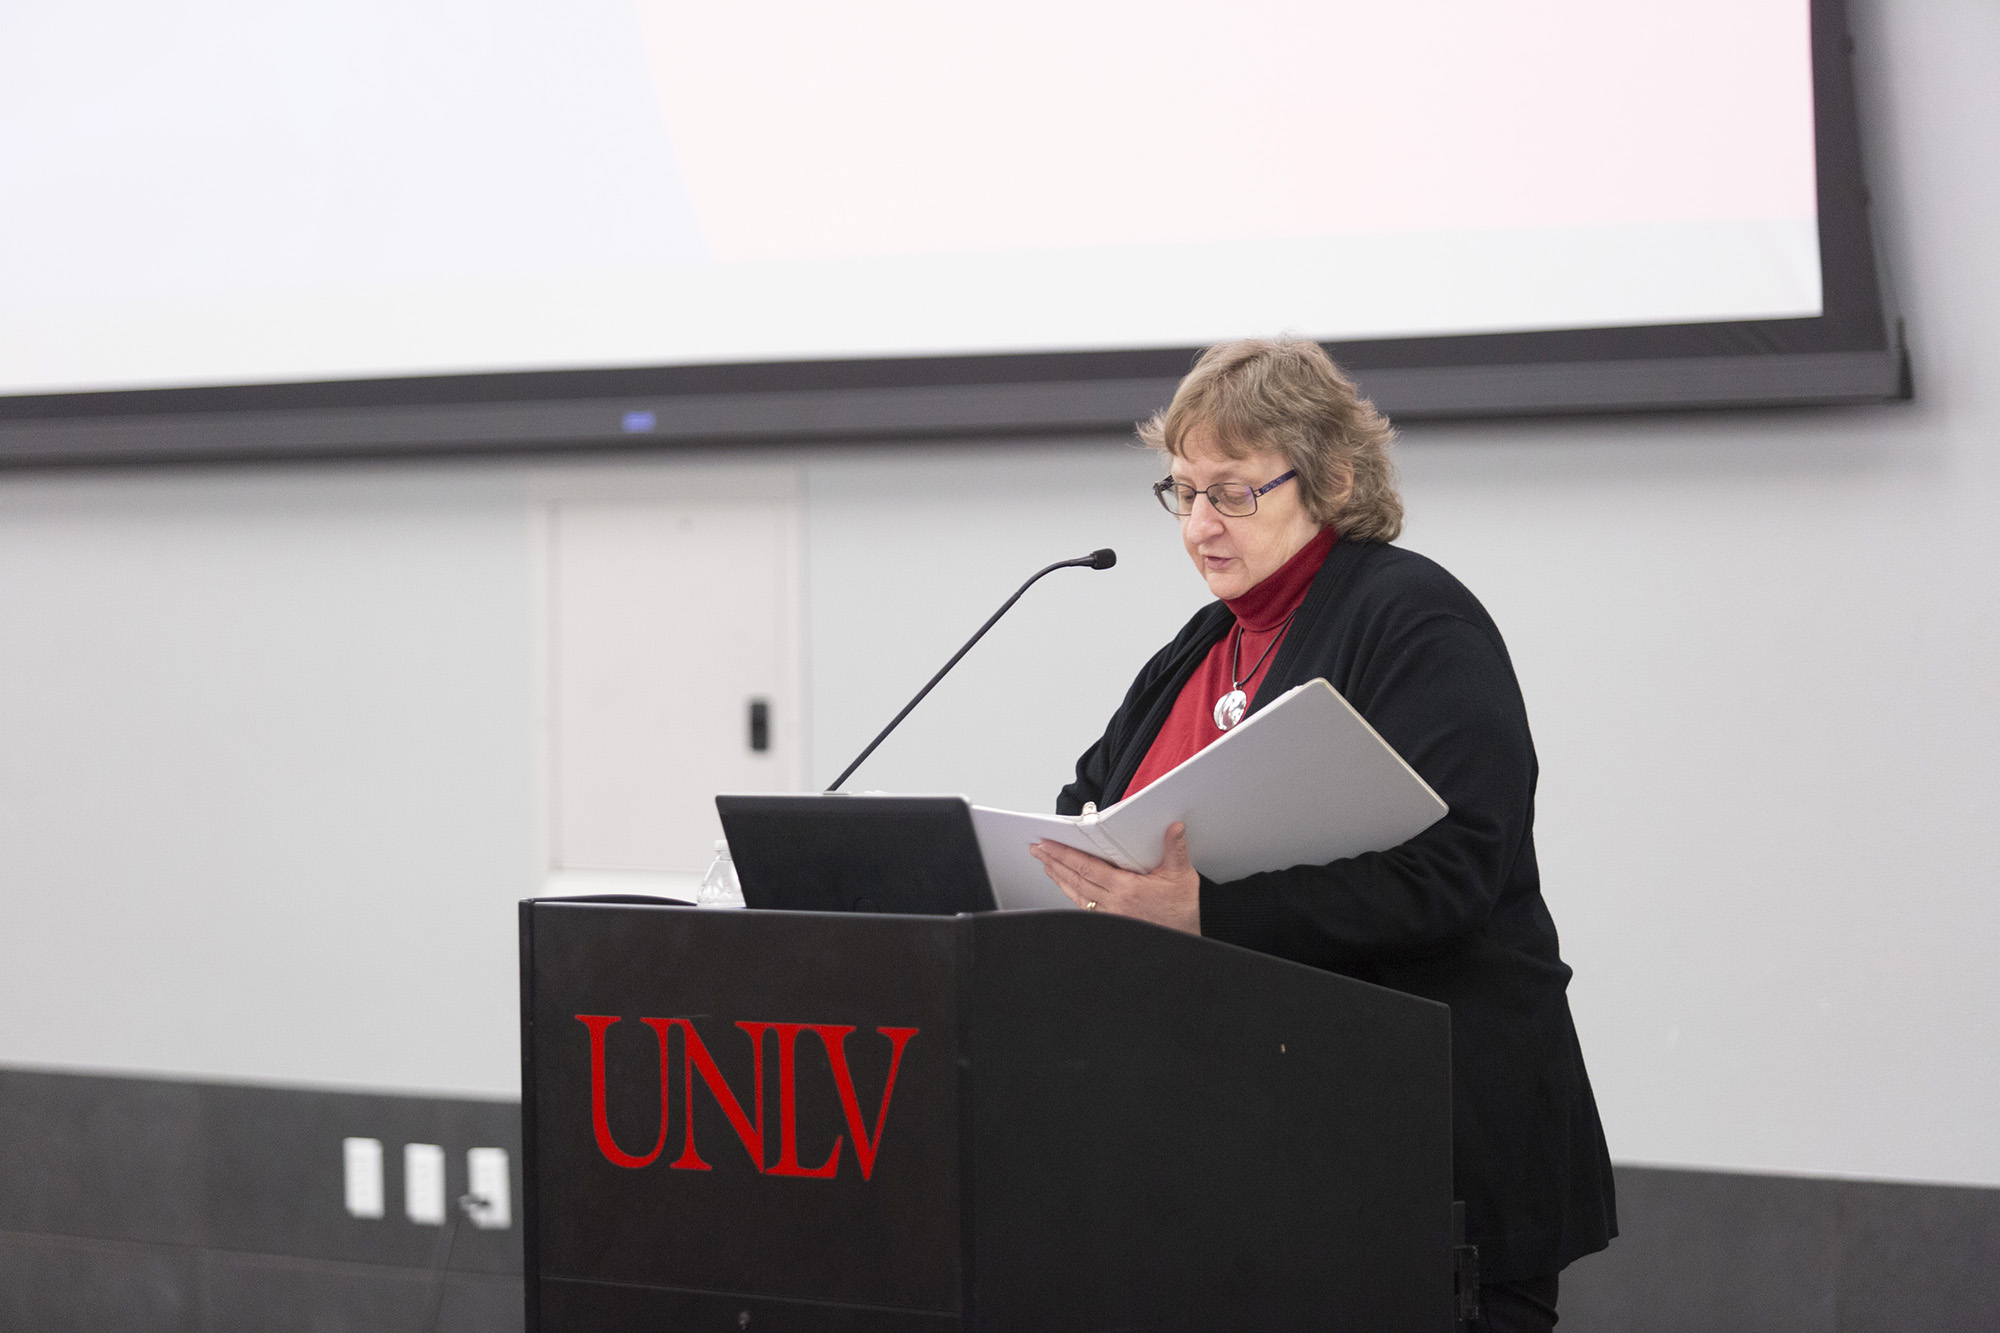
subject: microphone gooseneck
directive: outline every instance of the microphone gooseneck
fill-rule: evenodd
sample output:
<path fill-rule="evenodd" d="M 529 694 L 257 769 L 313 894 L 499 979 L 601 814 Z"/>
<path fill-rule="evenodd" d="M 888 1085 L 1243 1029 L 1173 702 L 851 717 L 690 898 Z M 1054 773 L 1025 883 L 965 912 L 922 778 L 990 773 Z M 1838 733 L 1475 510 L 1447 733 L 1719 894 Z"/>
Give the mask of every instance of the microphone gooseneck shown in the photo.
<path fill-rule="evenodd" d="M 945 676 L 1020 598 L 1037 581 L 1056 570 L 1072 567 L 1086 567 L 1096 570 L 1112 569 L 1116 562 L 1116 552 L 1109 548 L 1100 548 L 1089 555 L 1051 564 L 1031 576 L 971 637 L 939 670 L 852 762 L 841 773 L 826 790 L 829 794 L 835 792 Z"/>

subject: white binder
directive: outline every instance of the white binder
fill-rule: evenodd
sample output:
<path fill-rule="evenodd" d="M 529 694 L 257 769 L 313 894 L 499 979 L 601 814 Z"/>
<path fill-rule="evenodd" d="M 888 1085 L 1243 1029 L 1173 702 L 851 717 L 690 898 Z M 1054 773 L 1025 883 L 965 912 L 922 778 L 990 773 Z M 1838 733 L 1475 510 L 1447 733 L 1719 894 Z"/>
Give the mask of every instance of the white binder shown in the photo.
<path fill-rule="evenodd" d="M 974 829 L 997 903 L 1002 909 L 1073 907 L 1027 849 L 1037 840 L 1059 841 L 1131 870 L 1148 870 L 1162 859 L 1166 828 L 1185 821 L 1192 865 L 1216 882 L 1303 864 L 1319 864 L 1397 846 L 1444 816 L 1448 806 L 1322 677 L 1292 689 L 1147 787 L 1104 810 L 1080 816 L 1026 814 L 973 806 Z"/>

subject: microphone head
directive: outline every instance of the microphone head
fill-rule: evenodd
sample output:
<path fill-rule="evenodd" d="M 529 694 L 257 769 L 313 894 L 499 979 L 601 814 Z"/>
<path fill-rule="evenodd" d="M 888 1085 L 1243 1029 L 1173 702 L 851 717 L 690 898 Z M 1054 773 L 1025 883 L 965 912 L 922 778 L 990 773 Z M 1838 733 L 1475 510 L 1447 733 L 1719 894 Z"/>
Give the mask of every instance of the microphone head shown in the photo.
<path fill-rule="evenodd" d="M 1096 570 L 1103 570 L 1111 568 L 1116 564 L 1117 557 L 1115 551 L 1109 548 L 1102 548 L 1093 552 L 1089 558 L 1090 562 L 1090 567 Z"/>

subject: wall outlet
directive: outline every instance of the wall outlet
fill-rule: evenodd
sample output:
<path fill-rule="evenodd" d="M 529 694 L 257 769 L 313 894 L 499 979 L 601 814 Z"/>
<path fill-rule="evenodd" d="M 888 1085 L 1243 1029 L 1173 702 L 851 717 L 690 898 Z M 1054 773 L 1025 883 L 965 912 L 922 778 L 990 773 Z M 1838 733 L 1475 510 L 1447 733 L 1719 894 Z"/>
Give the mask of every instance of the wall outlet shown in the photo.
<path fill-rule="evenodd" d="M 349 1215 L 356 1218 L 379 1219 L 384 1216 L 384 1193 L 382 1144 L 378 1139 L 352 1137 L 343 1139 L 344 1185 L 345 1208 Z"/>
<path fill-rule="evenodd" d="M 445 1219 L 446 1205 L 445 1155 L 439 1145 L 414 1143 L 404 1146 L 405 1213 L 409 1221 L 421 1225 L 442 1225 Z"/>
<path fill-rule="evenodd" d="M 482 1229 L 508 1229 L 511 1225 L 511 1199 L 508 1152 L 498 1148 L 472 1148 L 467 1153 L 469 1192 L 477 1201 L 468 1205 L 467 1212 L 474 1225 Z"/>

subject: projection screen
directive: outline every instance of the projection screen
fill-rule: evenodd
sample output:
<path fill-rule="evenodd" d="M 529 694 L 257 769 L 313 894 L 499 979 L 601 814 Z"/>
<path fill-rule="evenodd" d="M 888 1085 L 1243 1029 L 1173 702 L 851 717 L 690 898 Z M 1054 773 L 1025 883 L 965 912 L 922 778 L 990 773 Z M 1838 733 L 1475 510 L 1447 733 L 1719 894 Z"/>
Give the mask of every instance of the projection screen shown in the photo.
<path fill-rule="evenodd" d="M 1874 272 L 1839 0 L 1696 0 L 1668 9 L 1606 0 L 1172 3 L 898 0 L 713 6 L 677 0 L 141 5 L 10 4 L 0 17 L 0 457 L 11 461 L 596 446 L 616 441 L 839 438 L 1090 429 L 1127 422 L 1158 404 L 1201 344 L 1246 333 L 1297 332 L 1326 342 L 1384 408 L 1402 417 L 1882 399 L 1907 390 Z"/>

